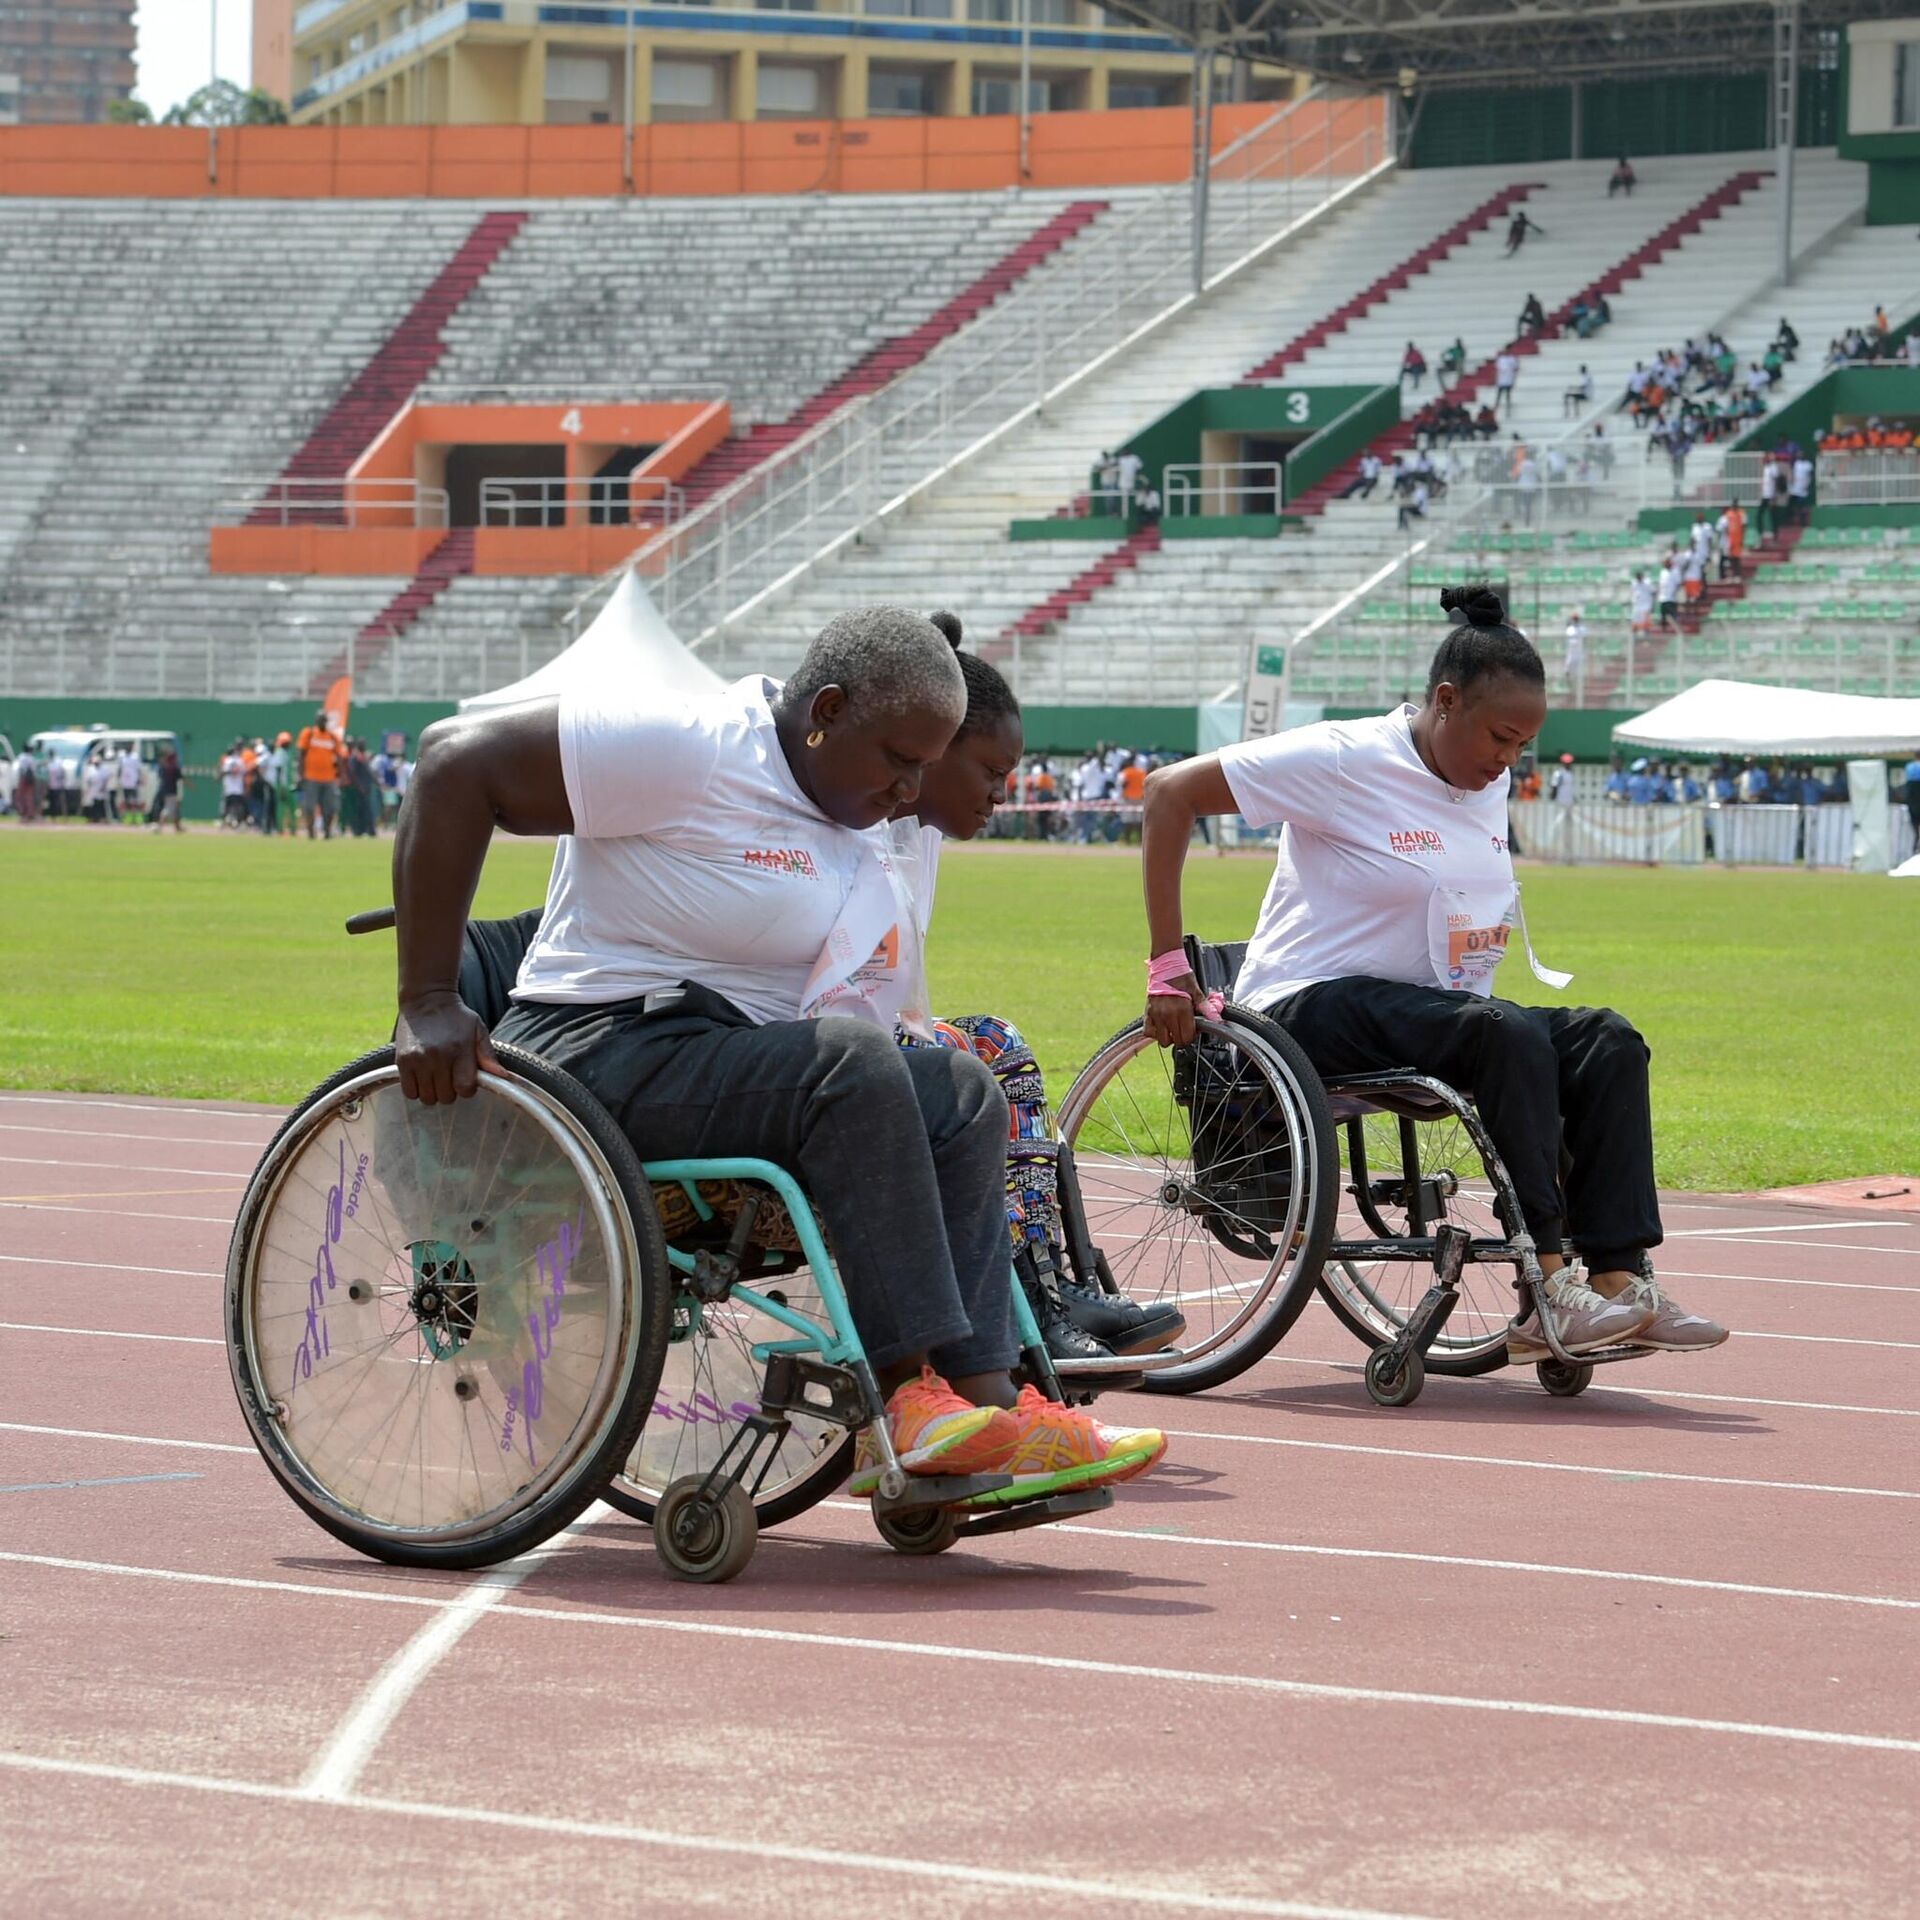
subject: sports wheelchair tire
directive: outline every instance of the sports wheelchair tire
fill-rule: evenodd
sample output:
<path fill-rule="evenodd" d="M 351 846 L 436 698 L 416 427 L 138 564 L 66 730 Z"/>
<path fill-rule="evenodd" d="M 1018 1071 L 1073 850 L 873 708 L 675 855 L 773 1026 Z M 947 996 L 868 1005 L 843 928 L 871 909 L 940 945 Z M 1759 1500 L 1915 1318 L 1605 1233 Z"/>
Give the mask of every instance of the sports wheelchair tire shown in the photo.
<path fill-rule="evenodd" d="M 1556 1397 L 1576 1397 L 1586 1390 L 1593 1376 L 1592 1363 L 1565 1364 L 1553 1358 L 1536 1363 L 1536 1373 L 1540 1384 L 1547 1393 Z"/>
<path fill-rule="evenodd" d="M 268 1146 L 245 1194 L 229 1249 L 224 1296 L 229 1363 L 244 1419 L 268 1467 L 310 1518 L 361 1553 L 397 1564 L 468 1569 L 501 1562 L 543 1541 L 580 1515 L 630 1454 L 652 1404 L 667 1344 L 671 1283 L 666 1247 L 636 1155 L 611 1118 L 574 1078 L 522 1050 L 495 1044 L 506 1075 L 484 1074 L 474 1097 L 429 1108 L 403 1099 L 391 1047 L 344 1066 L 298 1105 Z"/>
<path fill-rule="evenodd" d="M 948 1550 L 959 1538 L 959 1520 L 951 1509 L 935 1507 L 886 1513 L 876 1510 L 874 1516 L 876 1528 L 882 1538 L 895 1552 L 909 1556 L 933 1556 Z"/>
<path fill-rule="evenodd" d="M 1383 1346 L 1371 1353 L 1364 1367 L 1364 1380 L 1369 1396 L 1382 1407 L 1397 1408 L 1412 1404 L 1423 1390 L 1426 1370 L 1418 1354 L 1410 1351 L 1403 1358 L 1398 1368 L 1390 1370 L 1389 1349 Z"/>
<path fill-rule="evenodd" d="M 670 1577 L 697 1584 L 722 1584 L 744 1572 L 756 1549 L 758 1528 L 753 1503 L 743 1487 L 733 1480 L 722 1483 L 710 1498 L 706 1497 L 706 1476 L 690 1474 L 667 1487 L 659 1501 L 654 1536 L 655 1550 Z"/>
<path fill-rule="evenodd" d="M 1186 1394 L 1218 1386 L 1244 1372 L 1284 1338 L 1315 1289 L 1336 1224 L 1339 1164 L 1328 1103 L 1318 1076 L 1293 1038 L 1256 1013 L 1230 1003 L 1218 1021 L 1201 1018 L 1194 1047 L 1160 1049 L 1137 1020 L 1108 1040 L 1087 1063 L 1060 1105 L 1059 1132 L 1074 1152 L 1088 1236 L 1103 1252 L 1117 1288 L 1143 1303 L 1168 1298 L 1189 1321 L 1183 1363 L 1146 1374 L 1144 1391 Z"/>

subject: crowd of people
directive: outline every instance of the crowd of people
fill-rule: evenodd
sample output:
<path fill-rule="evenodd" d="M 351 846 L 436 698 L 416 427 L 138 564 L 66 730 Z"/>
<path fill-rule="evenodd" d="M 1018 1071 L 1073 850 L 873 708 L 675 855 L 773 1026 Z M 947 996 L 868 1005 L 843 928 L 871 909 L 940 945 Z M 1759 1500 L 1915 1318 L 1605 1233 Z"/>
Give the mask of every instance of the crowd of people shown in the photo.
<path fill-rule="evenodd" d="M 1903 364 L 1920 367 L 1920 328 L 1900 339 L 1889 321 L 1884 304 L 1877 304 L 1870 320 L 1853 326 L 1829 341 L 1825 363 L 1829 367 L 1872 364 Z"/>
<path fill-rule="evenodd" d="M 1683 478 L 1687 457 L 1696 446 L 1749 431 L 1769 411 L 1771 393 L 1798 352 L 1798 337 L 1784 316 L 1765 351 L 1746 362 L 1716 330 L 1689 339 L 1680 347 L 1659 352 L 1649 361 L 1636 361 L 1616 408 L 1627 414 L 1634 428 L 1648 432 L 1647 457 L 1663 454 L 1672 462 L 1676 483 Z"/>
<path fill-rule="evenodd" d="M 1014 800 L 996 824 L 1000 835 L 1067 841 L 1082 845 L 1138 841 L 1147 774 L 1184 756 L 1169 751 L 1101 742 L 1076 762 L 1068 755 L 1036 753 L 1024 761 L 1013 782 Z"/>
<path fill-rule="evenodd" d="M 404 735 L 391 736 L 374 751 L 360 736 L 342 736 L 323 712 L 298 734 L 235 736 L 212 771 L 221 787 L 220 829 L 289 836 L 304 828 L 309 838 L 371 836 L 396 819 L 414 771 Z M 190 781 L 177 750 L 167 746 L 153 759 L 151 793 L 147 792 L 144 763 L 137 751 L 95 752 L 74 768 L 57 753 L 37 753 L 30 743 L 16 754 L 9 771 L 14 813 L 27 826 L 75 818 L 95 825 L 132 824 L 184 832 L 182 806 Z"/>
<path fill-rule="evenodd" d="M 1103 451 L 1090 476 L 1088 508 L 1095 515 L 1116 515 L 1136 524 L 1157 523 L 1163 510 L 1162 497 L 1139 454 L 1129 449 L 1118 452 Z"/>
<path fill-rule="evenodd" d="M 1829 767 L 1723 756 L 1705 768 L 1642 756 L 1629 760 L 1617 753 L 1613 756 L 1603 791 L 1606 804 L 1624 806 L 1707 803 L 1718 806 L 1757 804 L 1814 806 L 1848 801 L 1845 767 Z"/>

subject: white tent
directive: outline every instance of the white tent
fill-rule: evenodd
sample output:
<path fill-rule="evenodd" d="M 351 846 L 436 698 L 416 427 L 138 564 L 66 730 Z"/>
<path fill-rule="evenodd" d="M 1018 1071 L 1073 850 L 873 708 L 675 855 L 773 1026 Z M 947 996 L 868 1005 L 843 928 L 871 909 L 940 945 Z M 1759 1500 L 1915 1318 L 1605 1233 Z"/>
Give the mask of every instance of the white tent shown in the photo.
<path fill-rule="evenodd" d="M 635 573 L 629 568 L 599 614 L 572 645 L 519 682 L 460 701 L 461 712 L 503 706 L 552 696 L 588 677 L 605 682 L 636 681 L 665 697 L 701 695 L 724 684 L 720 676 L 685 646 L 657 610 Z"/>
<path fill-rule="evenodd" d="M 1619 744 L 1682 754 L 1773 754 L 1840 759 L 1883 757 L 1920 750 L 1920 699 L 1866 697 L 1715 679 L 1705 681 L 1612 730 Z"/>

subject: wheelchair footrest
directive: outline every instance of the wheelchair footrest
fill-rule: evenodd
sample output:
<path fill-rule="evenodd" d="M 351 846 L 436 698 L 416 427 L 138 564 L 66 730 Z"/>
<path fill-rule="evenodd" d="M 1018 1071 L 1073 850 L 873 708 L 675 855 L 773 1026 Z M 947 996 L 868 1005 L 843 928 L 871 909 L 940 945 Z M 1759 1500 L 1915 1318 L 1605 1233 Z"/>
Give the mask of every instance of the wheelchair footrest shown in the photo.
<path fill-rule="evenodd" d="M 895 1513 L 958 1505 L 979 1495 L 999 1492 L 1015 1484 L 1013 1475 L 1001 1473 L 965 1475 L 908 1475 L 906 1489 L 896 1499 L 888 1499 L 876 1492 L 872 1497 L 875 1513 Z"/>
<path fill-rule="evenodd" d="M 1055 1373 L 1064 1379 L 1141 1374 L 1168 1369 L 1184 1362 L 1187 1357 L 1183 1349 L 1170 1348 L 1147 1354 L 1116 1356 L 1111 1359 L 1056 1359 L 1052 1362 Z"/>
<path fill-rule="evenodd" d="M 958 1524 L 958 1537 L 963 1538 L 1013 1531 L 1105 1510 L 1114 1504 L 1114 1490 L 1109 1486 L 1094 1486 L 1041 1497 L 963 1519 Z"/>

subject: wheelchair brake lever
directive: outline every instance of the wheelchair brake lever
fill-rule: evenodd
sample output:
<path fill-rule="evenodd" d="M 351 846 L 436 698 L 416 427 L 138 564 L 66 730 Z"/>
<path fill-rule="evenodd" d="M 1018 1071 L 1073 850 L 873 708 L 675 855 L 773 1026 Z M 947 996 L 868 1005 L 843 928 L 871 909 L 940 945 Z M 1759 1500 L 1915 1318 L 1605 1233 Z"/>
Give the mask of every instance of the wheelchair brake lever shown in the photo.
<path fill-rule="evenodd" d="M 350 916 L 345 923 L 345 930 L 350 937 L 392 929 L 396 923 L 396 909 L 390 905 L 368 910 Z"/>

